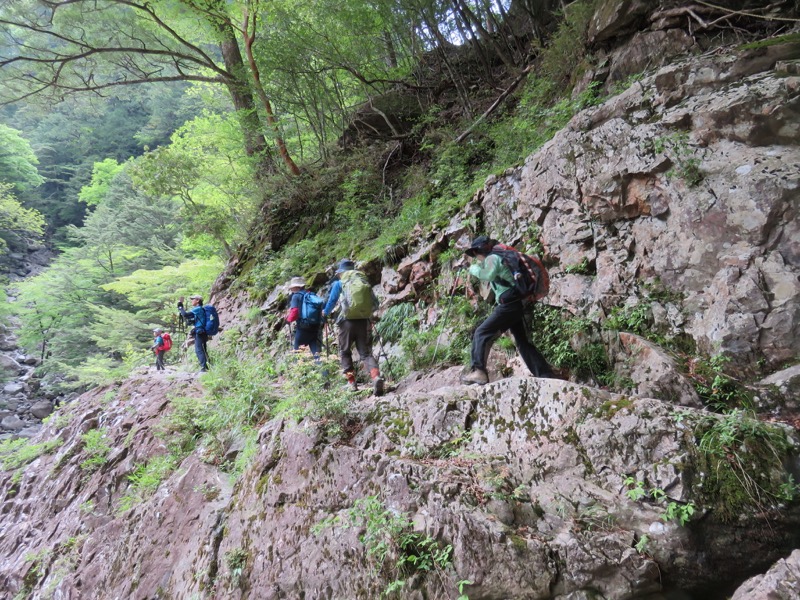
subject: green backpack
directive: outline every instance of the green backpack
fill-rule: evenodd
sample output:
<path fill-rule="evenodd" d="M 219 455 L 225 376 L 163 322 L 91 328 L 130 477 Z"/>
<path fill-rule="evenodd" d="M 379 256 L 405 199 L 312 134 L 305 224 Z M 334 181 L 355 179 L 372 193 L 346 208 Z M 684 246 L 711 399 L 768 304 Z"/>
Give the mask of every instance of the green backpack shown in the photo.
<path fill-rule="evenodd" d="M 376 308 L 377 303 L 371 287 L 366 277 L 362 272 L 355 270 L 344 271 L 340 275 L 340 280 L 342 285 L 341 300 L 343 318 L 349 320 L 370 318 Z"/>

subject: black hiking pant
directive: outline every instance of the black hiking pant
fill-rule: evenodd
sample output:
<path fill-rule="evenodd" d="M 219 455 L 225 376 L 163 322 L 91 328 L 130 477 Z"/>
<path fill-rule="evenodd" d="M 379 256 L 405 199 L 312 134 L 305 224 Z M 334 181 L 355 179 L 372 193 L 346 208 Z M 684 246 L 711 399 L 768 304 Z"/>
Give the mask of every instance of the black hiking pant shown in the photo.
<path fill-rule="evenodd" d="M 520 355 L 533 376 L 545 378 L 553 377 L 552 369 L 540 352 L 528 339 L 524 322 L 524 312 L 521 299 L 505 304 L 498 304 L 492 313 L 474 332 L 471 356 L 472 368 L 486 372 L 486 364 L 491 346 L 497 337 L 506 330 L 510 330 Z"/>

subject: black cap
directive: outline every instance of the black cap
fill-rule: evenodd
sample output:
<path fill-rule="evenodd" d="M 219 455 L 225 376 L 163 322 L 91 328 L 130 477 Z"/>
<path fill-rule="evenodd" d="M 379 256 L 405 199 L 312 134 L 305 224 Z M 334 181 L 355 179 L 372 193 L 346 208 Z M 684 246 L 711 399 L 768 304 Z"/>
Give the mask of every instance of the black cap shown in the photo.
<path fill-rule="evenodd" d="M 497 242 L 487 236 L 477 236 L 471 243 L 470 248 L 464 251 L 467 256 L 473 257 L 477 254 L 488 255 Z"/>

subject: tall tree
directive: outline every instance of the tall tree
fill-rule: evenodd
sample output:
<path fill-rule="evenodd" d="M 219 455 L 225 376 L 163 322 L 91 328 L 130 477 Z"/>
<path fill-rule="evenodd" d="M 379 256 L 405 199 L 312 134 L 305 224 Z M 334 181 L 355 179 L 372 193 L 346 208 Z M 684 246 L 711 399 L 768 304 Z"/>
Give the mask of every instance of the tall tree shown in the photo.
<path fill-rule="evenodd" d="M 31 148 L 30 143 L 22 137 L 19 131 L 4 125 L 0 123 L 0 181 L 12 185 L 17 192 L 29 190 L 38 186 L 44 182 L 37 169 L 38 160 Z"/>
<path fill-rule="evenodd" d="M 0 255 L 4 254 L 8 249 L 10 241 L 19 239 L 30 240 L 40 237 L 44 230 L 44 219 L 40 213 L 34 209 L 26 208 L 19 203 L 11 192 L 11 185 L 0 182 Z"/>
<path fill-rule="evenodd" d="M 148 83 L 187 81 L 215 83 L 225 86 L 239 115 L 247 154 L 257 158 L 261 175 L 274 171 L 274 166 L 264 134 L 253 91 L 228 10 L 231 6 L 222 0 L 8 0 L 0 9 L 0 75 L 4 84 L 0 97 L 1 104 L 39 95 L 58 98 L 81 92 L 102 92 L 111 88 Z M 209 50 L 209 43 L 215 44 L 218 54 Z"/>

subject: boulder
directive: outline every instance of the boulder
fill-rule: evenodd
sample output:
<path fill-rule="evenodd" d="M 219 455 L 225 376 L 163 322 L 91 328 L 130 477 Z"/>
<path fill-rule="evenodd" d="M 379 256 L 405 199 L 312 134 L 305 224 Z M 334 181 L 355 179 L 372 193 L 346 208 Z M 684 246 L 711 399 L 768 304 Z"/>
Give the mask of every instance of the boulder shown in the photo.
<path fill-rule="evenodd" d="M 12 358 L 4 354 L 0 354 L 0 380 L 4 375 L 7 377 L 15 377 L 23 373 L 25 370 L 19 363 Z"/>
<path fill-rule="evenodd" d="M 16 337 L 11 335 L 4 335 L 0 334 L 0 351 L 12 351 L 18 348 Z"/>
<path fill-rule="evenodd" d="M 30 413 L 38 419 L 43 419 L 52 414 L 53 410 L 53 406 L 50 401 L 45 400 L 41 400 L 33 403 L 30 408 Z"/>
<path fill-rule="evenodd" d="M 603 42 L 618 36 L 624 32 L 634 30 L 634 24 L 648 15 L 659 4 L 653 0 L 610 0 L 601 3 L 592 18 L 589 26 L 588 37 L 591 43 Z"/>
<path fill-rule="evenodd" d="M 681 372 L 675 360 L 655 344 L 637 335 L 626 332 L 619 332 L 620 351 L 615 356 L 615 371 L 620 377 L 629 379 L 633 386 L 633 392 L 637 395 L 643 397 L 657 398 L 676 405 L 702 408 L 703 404 L 693 385 Z"/>
<path fill-rule="evenodd" d="M 6 384 L 3 388 L 3 393 L 10 396 L 26 391 L 26 386 L 24 384 L 16 382 L 12 382 Z"/>
<path fill-rule="evenodd" d="M 800 364 L 781 370 L 759 381 L 756 385 L 760 388 L 767 388 L 768 393 L 772 389 L 776 390 L 780 396 L 785 408 L 791 411 L 795 411 L 800 409 Z"/>
<path fill-rule="evenodd" d="M 780 600 L 800 597 L 800 550 L 794 550 L 787 558 L 779 560 L 768 570 L 766 574 L 753 577 L 741 585 L 732 596 L 730 600 Z"/>
<path fill-rule="evenodd" d="M 3 418 L 0 422 L 0 428 L 13 431 L 18 431 L 22 429 L 26 426 L 25 422 L 15 415 L 11 415 Z"/>
<path fill-rule="evenodd" d="M 29 439 L 33 438 L 41 432 L 42 426 L 38 424 L 36 425 L 29 425 L 18 431 L 16 435 L 21 438 Z"/>

